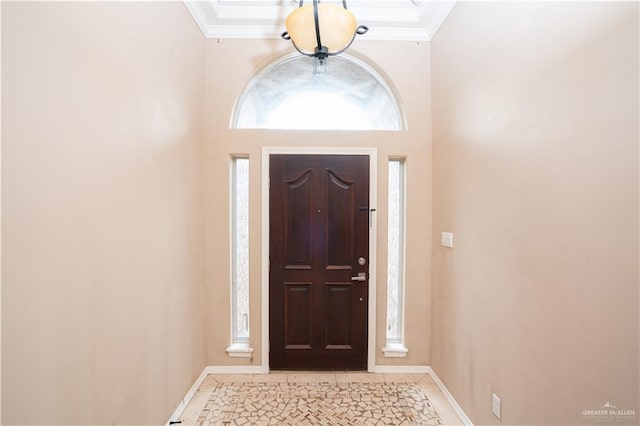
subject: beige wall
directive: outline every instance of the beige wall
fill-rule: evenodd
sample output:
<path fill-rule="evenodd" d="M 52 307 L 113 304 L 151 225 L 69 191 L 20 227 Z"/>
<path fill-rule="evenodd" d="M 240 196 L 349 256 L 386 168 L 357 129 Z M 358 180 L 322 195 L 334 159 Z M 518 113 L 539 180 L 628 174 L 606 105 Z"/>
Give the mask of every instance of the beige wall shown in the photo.
<path fill-rule="evenodd" d="M 396 43 L 368 42 L 358 39 L 348 53 L 358 56 L 385 73 L 389 83 L 395 88 L 407 113 L 409 130 L 404 132 L 349 132 L 230 130 L 229 126 L 236 99 L 257 71 L 271 61 L 290 51 L 290 46 L 282 40 L 208 40 L 207 44 L 206 217 L 206 256 L 207 278 L 206 290 L 207 364 L 212 365 L 261 365 L 261 229 L 268 224 L 261 222 L 261 147 L 372 147 L 378 149 L 378 240 L 377 337 L 376 364 L 429 365 L 430 338 L 425 338 L 425 330 L 430 330 L 430 251 L 431 195 L 430 191 L 431 153 L 429 134 L 429 45 L 425 43 Z M 254 359 L 230 359 L 224 350 L 230 344 L 229 282 L 229 163 L 232 154 L 250 155 L 250 330 Z M 409 350 L 408 357 L 401 359 L 385 359 L 380 349 L 384 346 L 386 319 L 386 219 L 387 161 L 390 156 L 406 156 L 408 177 L 407 226 L 409 230 L 407 241 L 406 310 L 406 344 Z"/>
<path fill-rule="evenodd" d="M 458 3 L 432 43 L 432 84 L 434 179 L 433 273 L 434 299 L 432 366 L 475 424 L 498 424 L 491 412 L 491 391 L 502 397 L 503 424 L 587 424 L 592 421 L 582 416 L 583 410 L 600 408 L 607 402 L 638 412 L 638 136 L 638 3 L 465 3 Z M 439 246 L 440 231 L 455 232 L 454 250 Z"/>
<path fill-rule="evenodd" d="M 2 161 L 3 256 L 2 287 L 2 403 L 4 424 L 158 424 L 165 423 L 205 365 L 203 294 L 203 185 L 204 39 L 182 3 L 2 3 Z"/>
<path fill-rule="evenodd" d="M 206 40 L 181 3 L 2 3 L 3 116 L 2 199 L 2 371 L 3 423 L 162 423 L 182 398 L 205 365 L 260 365 L 261 355 L 261 192 L 261 147 L 369 147 L 378 148 L 378 212 L 376 364 L 432 365 L 476 424 L 498 423 L 489 411 L 492 390 L 503 398 L 503 423 L 585 423 L 581 412 L 609 401 L 638 411 L 638 4 L 459 3 L 432 44 L 357 41 L 349 51 L 383 72 L 407 111 L 408 132 L 316 132 L 232 130 L 228 127 L 237 96 L 259 68 L 291 50 L 283 40 Z M 232 154 L 250 155 L 251 346 L 256 350 L 253 361 L 229 358 L 224 350 L 229 345 L 229 161 Z M 408 170 L 406 328 L 407 359 L 383 358 L 386 300 L 386 160 L 391 156 L 406 156 Z M 454 250 L 439 247 L 440 231 L 455 232 Z M 431 276 L 434 283 L 434 320 L 431 326 Z"/>

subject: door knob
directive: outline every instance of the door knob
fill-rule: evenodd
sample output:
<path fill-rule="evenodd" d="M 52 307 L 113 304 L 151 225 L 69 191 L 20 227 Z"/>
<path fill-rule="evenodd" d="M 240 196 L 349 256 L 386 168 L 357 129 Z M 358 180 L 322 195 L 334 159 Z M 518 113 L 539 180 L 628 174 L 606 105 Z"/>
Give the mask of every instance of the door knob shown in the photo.
<path fill-rule="evenodd" d="M 366 281 L 366 274 L 365 272 L 361 272 L 356 276 L 352 276 L 351 279 L 353 281 Z"/>

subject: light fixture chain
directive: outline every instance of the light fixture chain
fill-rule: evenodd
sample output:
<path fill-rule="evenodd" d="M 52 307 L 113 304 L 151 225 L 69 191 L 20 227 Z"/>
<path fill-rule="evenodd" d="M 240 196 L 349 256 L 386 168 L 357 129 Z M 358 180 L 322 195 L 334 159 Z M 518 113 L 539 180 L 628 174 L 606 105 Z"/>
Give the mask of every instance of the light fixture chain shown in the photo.
<path fill-rule="evenodd" d="M 313 0 L 314 14 L 315 29 L 318 51 L 322 48 L 320 32 L 319 20 L 318 5 L 318 0 Z"/>

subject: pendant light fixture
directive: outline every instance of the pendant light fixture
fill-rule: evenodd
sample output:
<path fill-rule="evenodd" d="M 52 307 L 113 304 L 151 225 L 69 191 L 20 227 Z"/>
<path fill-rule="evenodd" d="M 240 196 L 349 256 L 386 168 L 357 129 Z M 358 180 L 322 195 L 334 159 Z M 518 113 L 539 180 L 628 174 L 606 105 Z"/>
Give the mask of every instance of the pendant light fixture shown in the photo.
<path fill-rule="evenodd" d="M 286 20 L 286 30 L 282 35 L 283 39 L 290 40 L 297 51 L 304 55 L 316 58 L 323 67 L 325 59 L 329 56 L 339 54 L 348 48 L 355 38 L 356 34 L 362 35 L 368 31 L 368 26 L 358 25 L 355 16 L 347 9 L 346 0 L 342 0 L 342 4 L 321 3 L 317 0 L 313 0 L 313 5 L 304 5 L 304 0 L 300 0 L 299 7 L 290 13 Z"/>

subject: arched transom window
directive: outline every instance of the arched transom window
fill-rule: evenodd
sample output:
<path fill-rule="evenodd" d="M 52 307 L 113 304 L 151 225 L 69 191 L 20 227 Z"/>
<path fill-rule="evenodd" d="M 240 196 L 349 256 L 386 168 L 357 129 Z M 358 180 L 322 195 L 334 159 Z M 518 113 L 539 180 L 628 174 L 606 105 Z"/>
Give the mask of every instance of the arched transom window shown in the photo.
<path fill-rule="evenodd" d="M 324 72 L 314 71 L 314 59 L 296 54 L 279 60 L 266 67 L 248 84 L 240 98 L 234 116 L 232 128 L 355 130 L 404 130 L 405 126 L 402 112 L 392 92 L 380 75 L 362 61 L 345 54 L 328 58 Z"/>

